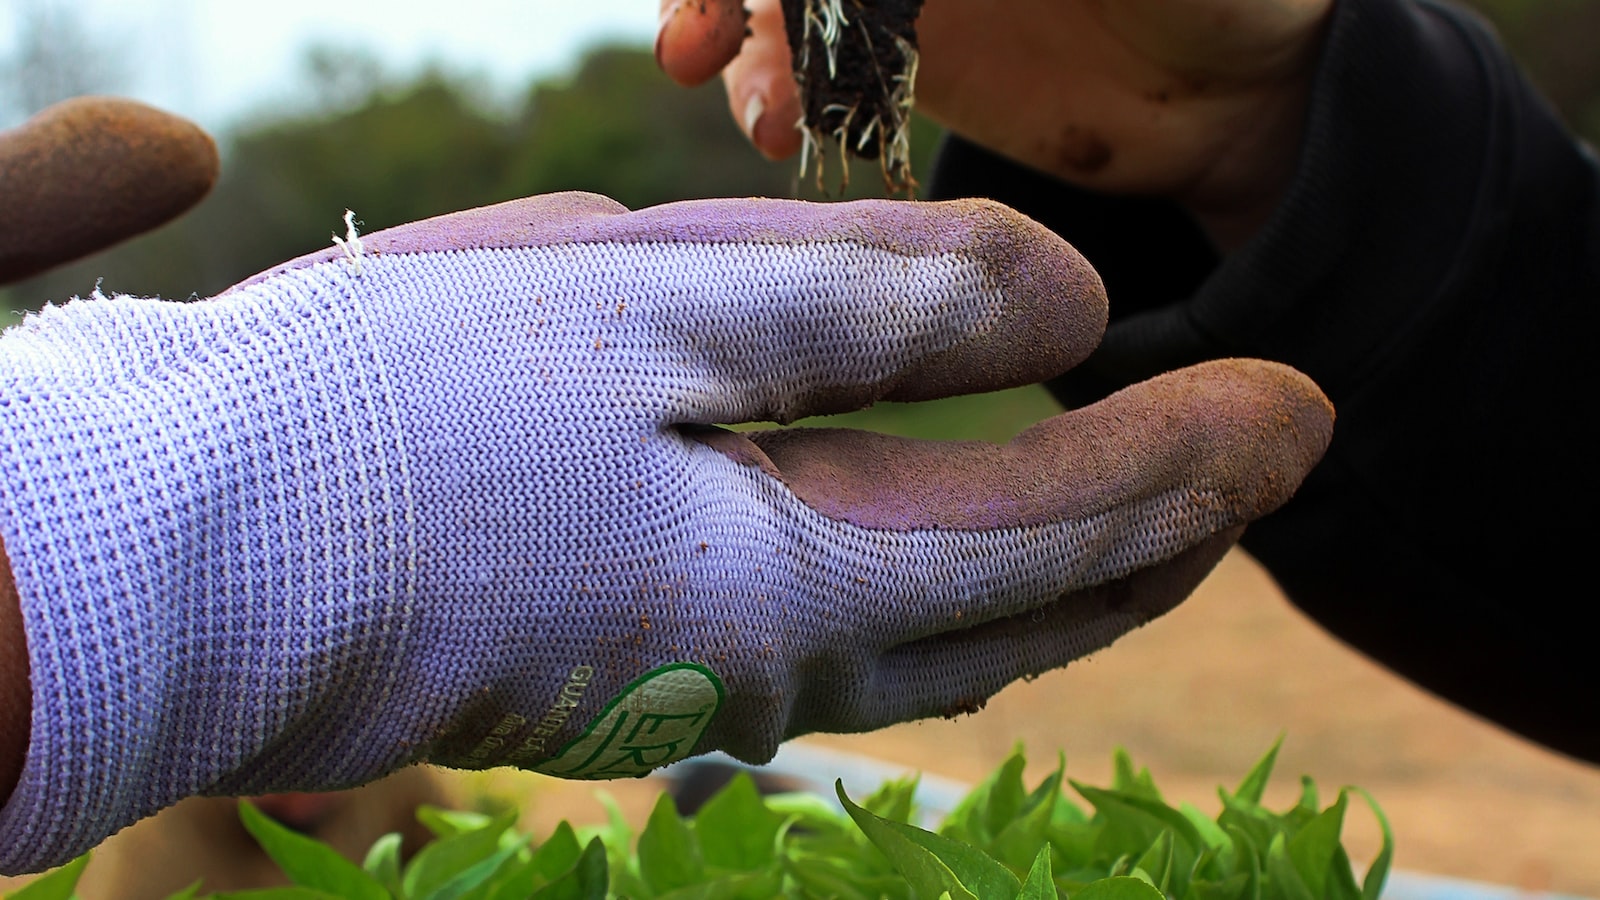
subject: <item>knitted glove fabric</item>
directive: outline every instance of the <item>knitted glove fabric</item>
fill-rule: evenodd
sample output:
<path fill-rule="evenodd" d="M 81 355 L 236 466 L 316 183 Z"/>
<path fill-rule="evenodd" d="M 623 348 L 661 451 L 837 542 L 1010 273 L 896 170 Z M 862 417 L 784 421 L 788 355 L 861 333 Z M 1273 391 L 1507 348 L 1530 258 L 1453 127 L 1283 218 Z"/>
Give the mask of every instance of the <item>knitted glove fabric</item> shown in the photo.
<path fill-rule="evenodd" d="M 24 774 L 0 817 L 0 872 L 32 871 L 71 858 L 116 829 L 186 796 L 349 787 L 418 760 L 469 768 L 509 764 L 574 778 L 627 777 L 714 747 L 761 762 L 787 737 L 811 731 L 853 731 L 976 708 L 1005 684 L 1095 650 L 1179 602 L 1251 519 L 1283 502 L 1326 446 L 1332 414 L 1309 381 L 1280 365 L 1231 361 L 1181 372 L 1037 426 L 1007 446 L 927 444 L 823 429 L 737 435 L 714 424 L 771 420 L 1032 383 L 1067 369 L 1092 349 L 1106 316 L 1099 280 L 1073 250 L 1033 222 L 993 203 L 699 201 L 630 212 L 604 198 L 563 193 L 457 214 L 343 242 L 196 304 L 101 296 L 47 309 L 0 338 L 0 530 L 22 600 L 33 686 L 32 730 Z"/>

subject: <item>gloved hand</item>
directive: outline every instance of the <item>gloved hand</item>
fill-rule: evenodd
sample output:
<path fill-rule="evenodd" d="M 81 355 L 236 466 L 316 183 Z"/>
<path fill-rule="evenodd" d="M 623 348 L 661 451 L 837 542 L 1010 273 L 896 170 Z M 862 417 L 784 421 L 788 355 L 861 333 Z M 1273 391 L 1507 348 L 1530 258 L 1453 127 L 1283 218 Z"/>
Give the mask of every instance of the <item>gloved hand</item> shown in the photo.
<path fill-rule="evenodd" d="M 761 762 L 787 737 L 970 711 L 1007 683 L 1093 651 L 1179 602 L 1251 520 L 1283 502 L 1326 447 L 1332 412 L 1309 380 L 1279 365 L 1228 360 L 1179 372 L 1038 425 L 1007 446 L 930 444 L 825 429 L 736 434 L 713 427 L 1023 385 L 1055 375 L 1090 352 L 1106 319 L 1099 280 L 1075 252 L 1037 224 L 993 203 L 697 201 L 630 212 L 597 195 L 558 194 L 474 210 L 346 240 L 196 304 L 98 297 L 47 309 L 0 338 L 0 529 L 22 599 L 33 677 L 33 728 L 25 773 L 0 818 L 0 872 L 39 869 L 81 852 L 112 830 L 188 795 L 347 787 L 418 760 L 469 768 L 509 764 L 574 778 L 627 777 L 714 747 Z"/>

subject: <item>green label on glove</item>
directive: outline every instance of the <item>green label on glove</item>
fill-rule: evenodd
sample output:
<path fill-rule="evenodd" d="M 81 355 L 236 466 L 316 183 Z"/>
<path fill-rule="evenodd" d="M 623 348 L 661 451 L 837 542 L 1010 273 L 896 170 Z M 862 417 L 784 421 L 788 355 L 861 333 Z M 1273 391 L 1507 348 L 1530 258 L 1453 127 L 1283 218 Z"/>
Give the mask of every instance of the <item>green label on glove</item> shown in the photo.
<path fill-rule="evenodd" d="M 592 720 L 585 732 L 549 759 L 531 768 L 536 772 L 569 779 L 606 779 L 642 776 L 688 755 L 722 704 L 725 690 L 716 673 L 699 664 L 679 663 L 656 668 L 630 683 Z"/>

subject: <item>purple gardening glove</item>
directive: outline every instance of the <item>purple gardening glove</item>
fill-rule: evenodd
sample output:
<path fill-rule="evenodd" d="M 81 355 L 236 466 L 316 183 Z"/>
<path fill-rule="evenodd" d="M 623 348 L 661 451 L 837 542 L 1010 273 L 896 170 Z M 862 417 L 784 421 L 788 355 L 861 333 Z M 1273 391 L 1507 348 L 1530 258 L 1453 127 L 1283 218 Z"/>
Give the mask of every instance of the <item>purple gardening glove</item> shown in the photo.
<path fill-rule="evenodd" d="M 96 297 L 45 310 L 0 339 L 0 528 L 22 599 L 33 678 L 33 728 L 25 773 L 0 818 L 0 872 L 58 864 L 117 828 L 186 796 L 348 787 L 417 761 L 472 768 L 509 764 L 579 779 L 631 776 L 712 748 L 761 762 L 787 737 L 814 731 L 856 731 L 973 709 L 1010 681 L 1065 664 L 1164 612 L 1186 595 L 1251 520 L 1282 504 L 1323 451 L 1332 425 L 1328 404 L 1305 377 L 1274 363 L 1227 361 L 1178 372 L 1035 427 L 1008 445 L 932 444 L 822 429 L 736 435 L 713 424 L 774 420 L 1028 384 L 1067 370 L 1095 345 L 1106 315 L 1100 282 L 1076 252 L 1037 224 L 993 203 L 696 201 L 631 212 L 599 196 L 561 193 L 458 214 L 344 241 L 197 304 Z"/>

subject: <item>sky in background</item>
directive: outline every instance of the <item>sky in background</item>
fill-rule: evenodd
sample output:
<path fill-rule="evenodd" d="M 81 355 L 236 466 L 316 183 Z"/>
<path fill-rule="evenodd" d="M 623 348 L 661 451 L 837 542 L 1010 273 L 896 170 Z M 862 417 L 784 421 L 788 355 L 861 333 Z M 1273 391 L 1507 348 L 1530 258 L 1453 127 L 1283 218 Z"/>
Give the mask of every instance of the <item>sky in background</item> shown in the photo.
<path fill-rule="evenodd" d="M 452 72 L 482 77 L 490 90 L 508 94 L 536 75 L 554 74 L 569 68 L 587 47 L 610 39 L 648 45 L 654 38 L 658 4 L 653 0 L 338 0 L 329 3 L 306 0 L 140 0 L 0 0 L 0 56 L 8 52 L 16 19 L 29 5 L 66 3 L 76 11 L 95 45 L 115 52 L 114 66 L 130 79 L 122 92 L 194 119 L 209 129 L 220 130 L 245 115 L 295 103 L 294 91 L 306 84 L 302 58 L 307 47 L 317 44 L 369 50 L 391 73 L 406 74 L 435 63 Z"/>

